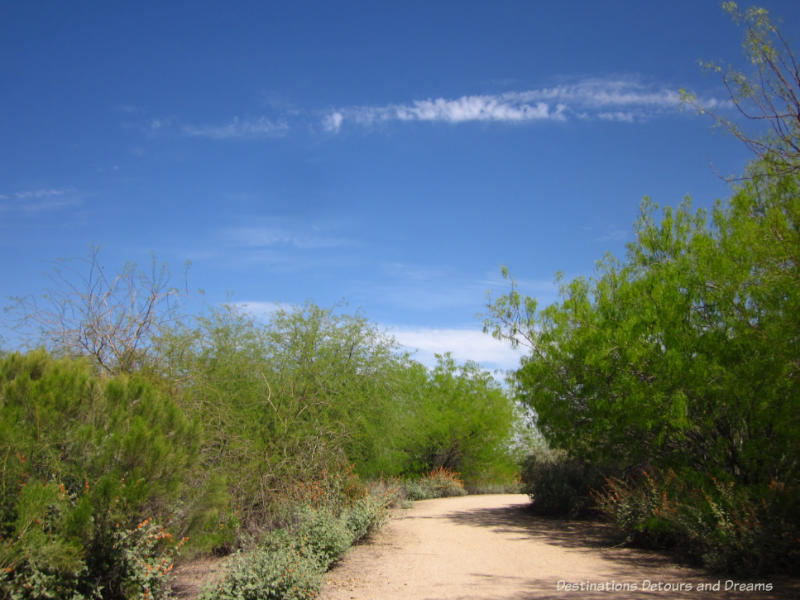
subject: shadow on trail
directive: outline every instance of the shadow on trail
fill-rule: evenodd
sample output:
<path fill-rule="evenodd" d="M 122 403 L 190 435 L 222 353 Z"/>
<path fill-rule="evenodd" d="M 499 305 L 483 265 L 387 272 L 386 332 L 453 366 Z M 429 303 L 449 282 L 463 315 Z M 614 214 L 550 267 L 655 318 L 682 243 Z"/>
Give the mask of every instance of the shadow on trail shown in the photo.
<path fill-rule="evenodd" d="M 526 591 L 501 599 L 506 600 L 564 600 L 571 597 L 586 600 L 661 598 L 673 600 L 686 600 L 702 598 L 762 600 L 800 598 L 800 582 L 796 578 L 776 577 L 764 580 L 773 582 L 773 591 L 747 592 L 725 591 L 725 580 L 738 580 L 735 576 L 713 574 L 675 563 L 675 558 L 663 553 L 620 547 L 610 524 L 594 521 L 567 520 L 534 515 L 527 504 L 506 506 L 458 511 L 447 514 L 444 518 L 461 525 L 488 528 L 496 532 L 514 535 L 516 539 L 537 539 L 542 542 L 580 552 L 599 554 L 609 562 L 609 568 L 601 577 L 583 583 L 596 586 L 613 585 L 628 586 L 621 589 L 558 589 L 558 582 L 551 578 L 540 579 L 520 577 L 518 582 Z M 714 583 L 722 581 L 721 590 L 698 591 L 698 584 Z M 456 600 L 477 600 L 480 596 L 465 596 Z M 673 588 L 660 590 L 653 588 L 659 584 Z M 493 575 L 473 574 L 492 580 Z M 567 583 L 578 584 L 582 582 L 572 580 Z M 680 588 L 690 584 L 690 589 Z"/>
<path fill-rule="evenodd" d="M 532 513 L 528 504 L 521 504 L 492 508 L 476 509 L 454 512 L 447 515 L 448 519 L 460 524 L 491 528 L 502 533 L 517 534 L 526 538 L 534 537 L 541 538 L 548 543 L 564 547 L 593 549 L 613 546 L 615 542 L 611 525 L 595 521 L 570 520 L 538 516 Z"/>

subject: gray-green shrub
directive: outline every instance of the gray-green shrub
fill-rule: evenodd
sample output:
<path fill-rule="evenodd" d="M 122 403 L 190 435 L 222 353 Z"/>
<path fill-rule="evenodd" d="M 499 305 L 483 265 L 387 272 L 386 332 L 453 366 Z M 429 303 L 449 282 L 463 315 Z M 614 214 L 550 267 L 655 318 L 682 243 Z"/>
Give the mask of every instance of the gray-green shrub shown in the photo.
<path fill-rule="evenodd" d="M 343 516 L 345 523 L 353 538 L 353 543 L 357 543 L 382 527 L 388 516 L 388 511 L 387 506 L 388 498 L 370 494 L 357 500 L 349 507 L 344 511 Z"/>
<path fill-rule="evenodd" d="M 202 593 L 199 600 L 308 600 L 315 597 L 320 586 L 323 571 L 318 562 L 305 554 L 296 546 L 290 542 L 268 544 L 246 553 L 238 553 L 230 562 L 224 579 L 214 587 L 206 590 Z"/>
<path fill-rule="evenodd" d="M 330 509 L 326 508 L 313 509 L 305 507 L 298 511 L 299 522 L 292 533 L 297 539 L 301 552 L 318 562 L 322 570 L 326 570 L 334 562 L 348 549 L 354 540 L 354 536 L 343 517 L 334 515 Z"/>

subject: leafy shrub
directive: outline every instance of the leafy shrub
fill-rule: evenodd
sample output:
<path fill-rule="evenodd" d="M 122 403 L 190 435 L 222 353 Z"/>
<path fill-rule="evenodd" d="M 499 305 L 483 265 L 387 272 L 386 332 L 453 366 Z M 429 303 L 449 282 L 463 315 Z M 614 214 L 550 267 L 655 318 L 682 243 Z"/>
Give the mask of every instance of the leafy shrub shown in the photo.
<path fill-rule="evenodd" d="M 304 508 L 298 512 L 299 522 L 293 534 L 298 540 L 302 552 L 318 562 L 322 570 L 326 570 L 334 562 L 350 547 L 354 538 L 345 521 L 341 516 L 337 517 L 327 508 L 314 509 Z"/>
<path fill-rule="evenodd" d="M 68 599 L 99 598 L 156 599 L 169 597 L 168 580 L 175 558 L 186 538 L 176 542 L 171 534 L 149 518 L 131 528 L 115 527 L 113 532 L 103 531 L 82 541 L 70 536 L 70 527 L 79 522 L 81 513 L 87 511 L 86 495 L 78 499 L 67 496 L 63 487 L 51 484 L 29 483 L 20 495 L 21 509 L 14 540 L 0 541 L 0 580 L 3 592 L 0 597 L 21 600 L 45 598 L 63 598 Z"/>
<path fill-rule="evenodd" d="M 800 567 L 800 558 L 797 498 L 798 490 L 774 480 L 767 488 L 745 487 L 688 472 L 679 477 L 672 470 L 665 473 L 646 473 L 634 480 L 609 479 L 606 488 L 596 495 L 598 507 L 610 517 L 629 541 L 641 545 L 673 548 L 684 556 L 712 569 L 746 575 L 758 575 L 770 572 L 796 573 Z"/>
<path fill-rule="evenodd" d="M 198 600 L 308 600 L 316 597 L 320 586 L 323 571 L 318 562 L 305 555 L 298 547 L 287 541 L 275 542 L 246 553 L 239 553 L 230 562 L 224 579 L 214 587 L 203 592 Z"/>
<path fill-rule="evenodd" d="M 443 467 L 440 467 L 430 472 L 422 481 L 424 486 L 428 487 L 432 492 L 432 497 L 441 497 L 460 496 L 467 495 L 463 482 L 460 478 L 458 473 Z"/>
<path fill-rule="evenodd" d="M 406 498 L 410 500 L 420 500 L 443 497 L 460 496 L 467 494 L 463 481 L 459 478 L 459 474 L 444 467 L 440 467 L 433 470 L 421 478 L 414 480 L 406 480 L 403 484 Z"/>
<path fill-rule="evenodd" d="M 131 529 L 119 529 L 113 549 L 118 556 L 117 561 L 122 571 L 119 578 L 122 583 L 122 595 L 126 598 L 135 598 L 143 600 L 169 597 L 169 577 L 173 569 L 174 561 L 181 547 L 188 538 L 184 538 L 176 542 L 171 534 L 151 519 L 146 519 Z"/>
<path fill-rule="evenodd" d="M 27 355 L 11 354 L 0 360 L 0 453 L 6 457 L 0 479 L 0 568 L 8 594 L 20 598 L 49 597 L 77 597 L 131 598 L 147 589 L 151 599 L 163 588 L 154 560 L 171 564 L 172 540 L 166 532 L 158 539 L 142 538 L 138 525 L 152 516 L 161 522 L 172 516 L 179 527 L 186 516 L 173 511 L 183 492 L 182 483 L 194 465 L 197 454 L 197 430 L 172 401 L 141 378 L 121 376 L 103 379 L 92 374 L 86 362 L 66 359 L 55 360 L 41 350 Z M 144 576 L 139 567 L 146 564 L 153 570 L 152 576 Z"/>
<path fill-rule="evenodd" d="M 256 549 L 248 553 L 239 553 L 229 567 L 224 580 L 216 586 L 204 592 L 200 600 L 249 600 L 262 599 L 301 600 L 315 597 L 321 583 L 321 576 L 351 545 L 381 527 L 387 515 L 387 507 L 392 498 L 395 487 L 381 488 L 352 502 L 337 516 L 328 506 L 305 506 L 295 511 L 294 520 L 289 527 L 275 530 L 266 535 Z M 305 490 L 316 490 L 315 486 L 300 486 Z"/>
<path fill-rule="evenodd" d="M 389 496 L 379 496 L 371 494 L 354 502 L 344 513 L 344 521 L 353 538 L 354 544 L 381 528 L 388 517 L 387 505 L 391 500 Z"/>
<path fill-rule="evenodd" d="M 427 499 L 433 497 L 429 495 L 429 490 L 423 487 L 421 481 L 415 480 L 408 480 L 404 482 L 403 486 L 405 498 L 412 501 Z"/>
<path fill-rule="evenodd" d="M 562 451 L 546 450 L 533 453 L 525 461 L 522 472 L 523 491 L 529 495 L 533 501 L 532 510 L 538 514 L 553 516 L 567 516 L 574 517 L 588 514 L 592 509 L 594 502 L 591 495 L 593 489 L 600 489 L 604 482 L 599 470 L 581 461 L 572 458 Z"/>

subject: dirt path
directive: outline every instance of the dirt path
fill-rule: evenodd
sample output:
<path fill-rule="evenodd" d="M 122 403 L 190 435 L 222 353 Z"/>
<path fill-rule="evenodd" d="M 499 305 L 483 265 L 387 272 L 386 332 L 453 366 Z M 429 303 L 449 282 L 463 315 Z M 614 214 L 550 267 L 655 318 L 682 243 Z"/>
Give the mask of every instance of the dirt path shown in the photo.
<path fill-rule="evenodd" d="M 522 495 L 488 495 L 420 501 L 411 509 L 401 511 L 369 542 L 355 548 L 328 574 L 321 600 L 484 600 L 563 599 L 600 600 L 647 598 L 682 599 L 712 598 L 721 600 L 733 599 L 800 598 L 800 581 L 768 578 L 764 583 L 772 583 L 773 591 L 725 591 L 727 578 L 676 566 L 663 556 L 614 547 L 609 544 L 606 527 L 602 524 L 544 519 L 533 516 L 526 512 L 527 497 Z M 715 584 L 719 581 L 719 591 L 697 591 L 700 584 Z M 734 579 L 734 584 L 745 585 L 747 581 Z"/>

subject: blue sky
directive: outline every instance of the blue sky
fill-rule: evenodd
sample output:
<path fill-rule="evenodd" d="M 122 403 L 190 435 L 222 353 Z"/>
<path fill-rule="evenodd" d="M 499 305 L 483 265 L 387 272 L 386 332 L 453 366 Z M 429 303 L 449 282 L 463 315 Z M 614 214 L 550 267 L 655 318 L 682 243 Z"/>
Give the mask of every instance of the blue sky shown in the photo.
<path fill-rule="evenodd" d="M 0 13 L 0 297 L 36 294 L 48 285 L 47 273 L 54 259 L 86 256 L 90 245 L 100 245 L 102 262 L 112 271 L 128 260 L 147 265 L 151 251 L 171 265 L 178 280 L 185 260 L 191 260 L 190 287 L 205 289 L 205 303 L 239 302 L 256 311 L 311 301 L 326 307 L 342 301 L 390 331 L 428 362 L 433 352 L 452 351 L 460 360 L 476 359 L 489 368 L 513 368 L 518 356 L 479 332 L 487 291 L 505 292 L 499 268 L 506 264 L 526 292 L 546 303 L 555 299 L 554 273 L 588 274 L 606 251 L 622 256 L 643 196 L 674 206 L 688 193 L 699 207 L 730 194 L 719 174 L 740 173 L 750 155 L 732 138 L 712 130 L 710 121 L 678 106 L 678 89 L 687 88 L 721 111 L 729 110 L 720 80 L 697 67 L 699 58 L 742 66 L 741 32 L 713 1 L 617 1 L 553 2 L 1 2 Z M 784 21 L 783 32 L 800 31 L 800 4 L 786 1 L 760 3 Z"/>

